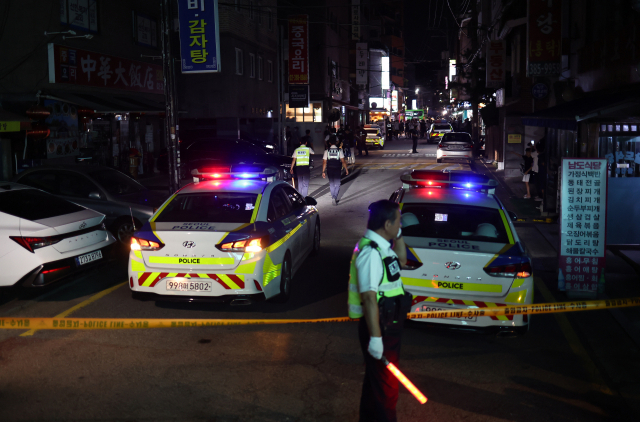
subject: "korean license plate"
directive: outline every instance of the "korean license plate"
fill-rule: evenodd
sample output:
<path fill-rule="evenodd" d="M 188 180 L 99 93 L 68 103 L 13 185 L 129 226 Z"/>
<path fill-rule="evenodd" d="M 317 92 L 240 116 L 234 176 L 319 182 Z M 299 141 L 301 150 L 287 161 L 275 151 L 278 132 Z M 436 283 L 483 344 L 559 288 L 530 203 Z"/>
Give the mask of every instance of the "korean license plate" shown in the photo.
<path fill-rule="evenodd" d="M 212 281 L 177 281 L 167 280 L 166 285 L 166 291 L 178 291 L 201 292 L 212 292 Z"/>
<path fill-rule="evenodd" d="M 466 308 L 453 308 L 447 307 L 447 308 L 428 306 L 430 305 L 422 305 L 421 307 L 421 311 L 424 312 L 448 311 L 462 310 L 466 310 Z M 476 322 L 477 321 L 477 317 L 463 317 L 459 318 L 442 318 L 444 319 L 448 319 L 462 321 Z"/>
<path fill-rule="evenodd" d="M 76 263 L 77 267 L 97 260 L 104 258 L 103 257 L 101 250 L 99 250 L 83 255 L 79 256 L 75 258 Z"/>

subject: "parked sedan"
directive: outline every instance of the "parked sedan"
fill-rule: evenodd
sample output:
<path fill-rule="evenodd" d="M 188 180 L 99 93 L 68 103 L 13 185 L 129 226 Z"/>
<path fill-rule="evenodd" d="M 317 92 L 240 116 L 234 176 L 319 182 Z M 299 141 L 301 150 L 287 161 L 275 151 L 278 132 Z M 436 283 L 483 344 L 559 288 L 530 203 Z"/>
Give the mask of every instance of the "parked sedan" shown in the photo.
<path fill-rule="evenodd" d="M 440 163 L 447 159 L 462 159 L 472 161 L 476 156 L 474 145 L 470 135 L 465 132 L 452 132 L 450 133 L 445 133 L 440 142 L 437 149 L 436 160 L 439 164 Z"/>
<path fill-rule="evenodd" d="M 0 274 L 0 287 L 19 285 L 27 287 L 37 287 L 46 285 L 108 260 L 115 240 L 107 231 L 104 222 L 106 216 L 37 189 L 15 183 L 0 182 Z"/>
<path fill-rule="evenodd" d="M 93 165 L 56 166 L 38 167 L 27 170 L 21 173 L 15 178 L 16 182 L 40 189 L 62 198 L 99 212 L 106 216 L 105 222 L 108 228 L 121 243 L 129 244 L 133 231 L 147 222 L 154 212 L 164 201 L 168 195 L 164 193 L 151 191 L 133 179 L 121 172 L 108 167 Z"/>
<path fill-rule="evenodd" d="M 185 147 L 185 143 L 181 143 L 181 178 L 191 178 L 191 171 L 203 165 L 210 166 L 228 166 L 240 164 L 255 164 L 273 167 L 277 180 L 287 180 L 291 177 L 289 169 L 293 158 L 277 154 L 268 154 L 262 149 L 245 140 L 213 138 L 200 138 Z M 158 169 L 163 172 L 168 170 L 168 160 L 166 153 L 158 158 Z"/>

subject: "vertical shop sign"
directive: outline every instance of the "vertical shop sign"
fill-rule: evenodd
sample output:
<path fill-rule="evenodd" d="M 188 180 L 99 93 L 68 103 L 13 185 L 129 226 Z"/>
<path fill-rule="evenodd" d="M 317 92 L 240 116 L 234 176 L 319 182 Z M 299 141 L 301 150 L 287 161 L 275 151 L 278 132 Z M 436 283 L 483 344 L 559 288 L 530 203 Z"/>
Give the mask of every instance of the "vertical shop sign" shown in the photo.
<path fill-rule="evenodd" d="M 498 40 L 494 41 L 490 41 L 487 45 L 486 81 L 487 87 L 499 88 L 504 86 L 505 80 L 506 45 L 505 40 Z"/>
<path fill-rule="evenodd" d="M 94 33 L 98 33 L 98 8 L 96 0 L 60 0 L 60 20 L 61 24 L 67 25 L 71 28 Z"/>
<path fill-rule="evenodd" d="M 288 28 L 289 46 L 289 77 L 288 82 L 291 84 L 309 84 L 308 57 L 308 15 L 296 15 L 294 16 L 289 16 Z"/>
<path fill-rule="evenodd" d="M 368 58 L 368 47 L 367 43 L 356 43 L 356 85 L 366 85 L 368 80 L 368 72 L 367 68 Z"/>
<path fill-rule="evenodd" d="M 559 276 L 559 289 L 567 292 L 569 296 L 594 296 L 604 288 L 604 280 L 606 245 L 607 167 L 605 159 L 564 158 L 562 163 L 560 225 Z"/>
<path fill-rule="evenodd" d="M 218 0 L 178 0 L 181 65 L 182 73 L 209 73 L 221 71 L 220 60 L 219 27 L 218 16 Z"/>
<path fill-rule="evenodd" d="M 360 0 L 352 0 L 351 5 L 352 3 L 352 26 L 351 24 L 352 32 L 352 40 L 359 41 L 361 33 L 360 32 Z"/>
<path fill-rule="evenodd" d="M 561 22 L 562 0 L 529 0 L 528 5 L 528 17 L 527 76 L 556 75 L 561 74 Z"/>

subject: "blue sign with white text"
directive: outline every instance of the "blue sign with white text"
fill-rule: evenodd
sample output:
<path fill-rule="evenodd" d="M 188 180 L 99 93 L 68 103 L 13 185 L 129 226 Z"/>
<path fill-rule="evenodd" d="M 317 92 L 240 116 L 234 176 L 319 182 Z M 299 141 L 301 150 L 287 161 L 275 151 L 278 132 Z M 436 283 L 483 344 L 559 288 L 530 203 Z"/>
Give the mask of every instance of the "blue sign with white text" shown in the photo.
<path fill-rule="evenodd" d="M 181 59 L 181 67 L 182 73 L 199 73 L 220 72 L 220 54 L 218 22 L 218 0 L 178 0 L 179 12 L 179 24 Z"/>

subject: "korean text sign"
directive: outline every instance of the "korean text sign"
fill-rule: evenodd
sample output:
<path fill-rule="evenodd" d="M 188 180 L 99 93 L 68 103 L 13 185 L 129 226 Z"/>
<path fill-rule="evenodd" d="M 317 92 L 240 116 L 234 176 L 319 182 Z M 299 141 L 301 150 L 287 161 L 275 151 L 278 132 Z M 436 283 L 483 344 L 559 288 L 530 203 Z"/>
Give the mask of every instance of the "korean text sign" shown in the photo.
<path fill-rule="evenodd" d="M 182 73 L 208 73 L 221 71 L 220 60 L 218 5 L 218 0 L 178 0 L 179 12 L 179 24 L 181 59 L 181 67 Z"/>
<path fill-rule="evenodd" d="M 529 9 L 528 13 L 529 21 L 528 27 L 527 76 L 552 75 L 556 75 L 561 73 L 561 22 L 562 0 L 529 0 Z"/>
<path fill-rule="evenodd" d="M 132 91 L 160 94 L 164 94 L 162 66 L 135 61 L 99 53 L 61 46 L 56 44 L 49 44 L 48 49 L 49 71 L 49 82 L 89 86 L 114 88 Z"/>
<path fill-rule="evenodd" d="M 289 47 L 289 84 L 309 84 L 308 41 L 308 15 L 296 15 L 289 17 L 288 27 Z"/>
<path fill-rule="evenodd" d="M 488 87 L 494 87 L 499 88 L 504 86 L 505 80 L 506 44 L 504 40 L 489 41 L 487 45 L 486 83 Z"/>
<path fill-rule="evenodd" d="M 368 78 L 368 43 L 356 43 L 356 85 L 366 85 Z"/>
<path fill-rule="evenodd" d="M 607 170 L 606 159 L 563 158 L 562 175 L 559 268 L 559 289 L 574 292 L 595 294 L 598 290 L 598 283 L 604 283 L 604 276 L 606 249 L 606 240 Z"/>

